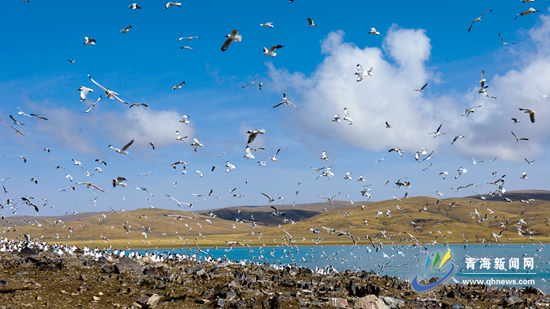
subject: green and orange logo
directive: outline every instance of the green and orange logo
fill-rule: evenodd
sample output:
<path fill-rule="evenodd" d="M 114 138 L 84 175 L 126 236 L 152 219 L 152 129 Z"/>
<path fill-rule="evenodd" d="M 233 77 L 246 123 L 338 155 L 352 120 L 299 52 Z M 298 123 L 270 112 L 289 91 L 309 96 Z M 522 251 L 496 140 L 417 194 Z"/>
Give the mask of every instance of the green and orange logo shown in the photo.
<path fill-rule="evenodd" d="M 450 262 L 451 266 L 449 271 L 440 279 L 436 282 L 429 285 L 420 285 L 418 282 L 418 275 L 413 279 L 412 284 L 412 288 L 417 291 L 421 292 L 429 290 L 437 286 L 442 283 L 449 278 L 452 274 L 455 268 L 455 264 Z M 450 248 L 442 259 L 438 250 L 432 264 L 432 260 L 428 254 L 425 266 L 424 277 L 429 269 L 432 270 L 436 267 L 437 263 L 441 260 L 439 267 L 440 270 L 446 261 L 447 262 L 451 257 Z"/>

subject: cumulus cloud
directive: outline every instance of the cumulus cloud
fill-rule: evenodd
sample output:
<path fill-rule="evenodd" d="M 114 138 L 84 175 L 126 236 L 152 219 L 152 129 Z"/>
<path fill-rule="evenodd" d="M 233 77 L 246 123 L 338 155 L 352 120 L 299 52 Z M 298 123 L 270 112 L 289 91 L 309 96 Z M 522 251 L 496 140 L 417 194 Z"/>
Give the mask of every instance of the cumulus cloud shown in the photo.
<path fill-rule="evenodd" d="M 499 98 L 493 99 L 478 94 L 479 87 L 470 89 L 464 93 L 432 95 L 428 89 L 441 78 L 441 73 L 435 72 L 426 65 L 431 55 L 431 43 L 424 30 L 400 28 L 394 25 L 386 33 L 382 47 L 369 47 L 361 48 L 344 41 L 343 31 L 332 32 L 321 42 L 322 51 L 326 56 L 323 61 L 309 77 L 299 71 L 291 73 L 268 64 L 270 76 L 276 89 L 299 98 L 300 113 L 292 113 L 303 137 L 315 136 L 371 151 L 378 151 L 396 147 L 408 151 L 414 151 L 422 147 L 430 149 L 441 149 L 466 156 L 497 156 L 503 159 L 521 159 L 526 156 L 545 152 L 549 141 L 548 131 L 550 124 L 544 117 L 550 110 L 550 102 L 544 98 L 535 85 L 550 85 L 550 51 L 546 47 L 550 41 L 546 35 L 550 30 L 550 18 L 542 15 L 541 23 L 529 32 L 529 40 L 539 48 L 523 58 L 524 63 L 519 70 L 511 70 L 501 77 L 487 72 L 486 77 L 490 86 L 486 92 Z M 354 121 L 353 125 L 330 122 L 335 114 L 342 116 L 344 107 L 348 109 Z M 366 69 L 373 68 L 373 76 L 368 76 L 358 83 L 354 74 L 358 63 Z M 535 124 L 529 123 L 529 117 L 518 110 L 519 107 L 534 109 L 539 117 Z M 465 108 L 484 105 L 468 118 L 461 116 Z M 447 135 L 435 138 L 427 133 L 435 131 L 440 124 Z M 510 131 L 531 139 L 526 142 L 516 143 Z M 467 137 L 450 146 L 451 141 L 455 135 L 463 135 Z M 425 94 L 414 91 L 429 82 Z M 513 126 L 511 117 L 519 118 L 522 122 Z M 393 125 L 392 129 L 385 128 L 386 121 Z"/>

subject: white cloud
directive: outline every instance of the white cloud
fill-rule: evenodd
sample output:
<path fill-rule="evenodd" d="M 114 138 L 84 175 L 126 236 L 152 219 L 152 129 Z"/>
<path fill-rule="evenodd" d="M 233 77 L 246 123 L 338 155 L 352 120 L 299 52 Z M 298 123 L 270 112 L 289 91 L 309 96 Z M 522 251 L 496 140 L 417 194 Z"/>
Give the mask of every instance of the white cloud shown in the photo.
<path fill-rule="evenodd" d="M 378 151 L 396 147 L 411 152 L 423 147 L 434 149 L 445 145 L 444 150 L 466 156 L 492 157 L 497 156 L 502 159 L 522 159 L 526 156 L 540 155 L 548 149 L 550 122 L 545 119 L 550 109 L 550 102 L 544 98 L 535 85 L 545 86 L 550 94 L 550 52 L 546 47 L 550 42 L 546 33 L 550 32 L 550 17 L 542 16 L 540 25 L 530 30 L 528 40 L 537 47 L 523 58 L 525 64 L 517 70 L 511 70 L 502 76 L 485 72 L 490 87 L 486 91 L 499 99 L 491 99 L 477 93 L 479 87 L 471 89 L 464 93 L 434 96 L 429 91 L 441 77 L 440 73 L 431 71 L 426 65 L 432 48 L 424 30 L 403 29 L 394 25 L 386 33 L 382 49 L 375 47 L 360 48 L 343 40 L 345 34 L 341 31 L 331 32 L 321 43 L 325 59 L 309 77 L 300 72 L 292 73 L 268 64 L 270 74 L 276 91 L 286 92 L 292 102 L 293 96 L 300 110 L 288 114 L 295 118 L 300 134 L 304 137 L 316 136 L 321 139 L 344 143 L 371 151 Z M 343 115 L 343 107 L 347 107 L 355 123 L 351 125 L 330 122 L 334 114 Z M 366 69 L 373 67 L 373 75 L 357 83 L 355 74 L 358 62 Z M 528 115 L 519 111 L 518 107 L 534 109 L 537 113 L 537 120 L 535 124 L 530 123 Z M 461 116 L 465 108 L 483 104 L 468 118 Z M 436 138 L 428 133 L 436 130 L 440 123 L 446 135 Z M 516 143 L 510 131 L 522 137 L 529 137 L 529 141 Z M 454 145 L 449 145 L 455 135 L 466 135 Z M 427 82 L 429 83 L 424 94 L 414 91 Z M 522 122 L 513 126 L 511 117 L 519 118 Z M 384 125 L 385 120 L 394 126 L 387 130 Z"/>

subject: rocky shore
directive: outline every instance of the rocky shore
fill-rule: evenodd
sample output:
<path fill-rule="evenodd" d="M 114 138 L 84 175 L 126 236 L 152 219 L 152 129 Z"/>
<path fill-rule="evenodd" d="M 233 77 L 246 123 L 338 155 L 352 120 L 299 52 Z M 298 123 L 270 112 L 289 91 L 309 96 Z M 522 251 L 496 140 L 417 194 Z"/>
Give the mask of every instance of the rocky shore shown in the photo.
<path fill-rule="evenodd" d="M 409 282 L 386 276 L 382 277 L 370 272 L 334 272 L 327 274 L 319 274 L 307 268 L 232 263 L 228 261 L 214 262 L 198 262 L 191 259 L 154 262 L 149 258 L 143 258 L 137 261 L 128 257 L 114 258 L 110 256 L 90 257 L 77 250 L 72 254 L 62 255 L 48 251 L 41 251 L 25 248 L 17 252 L 0 252 L 0 308 L 255 308 L 463 308 L 541 308 L 550 307 L 550 297 L 540 290 L 530 287 L 519 289 L 504 287 L 474 285 L 448 284 L 437 290 L 420 294 L 412 290 Z"/>

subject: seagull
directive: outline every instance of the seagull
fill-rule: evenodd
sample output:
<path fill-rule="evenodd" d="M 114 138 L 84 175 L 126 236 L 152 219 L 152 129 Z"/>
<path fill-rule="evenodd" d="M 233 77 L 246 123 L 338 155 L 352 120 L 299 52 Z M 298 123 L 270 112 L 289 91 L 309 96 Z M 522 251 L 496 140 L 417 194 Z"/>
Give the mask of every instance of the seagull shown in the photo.
<path fill-rule="evenodd" d="M 517 15 L 514 20 L 515 20 L 520 16 L 524 16 L 530 14 L 530 13 L 539 12 L 539 10 L 535 10 L 534 8 L 529 8 L 529 10 L 525 11 L 522 12 Z"/>
<path fill-rule="evenodd" d="M 273 198 L 268 195 L 269 194 L 261 193 L 262 195 L 266 196 L 269 200 L 268 202 L 270 203 L 275 201 L 275 197 L 279 194 L 276 194 Z"/>
<path fill-rule="evenodd" d="M 85 101 L 86 97 L 88 93 L 93 91 L 94 90 L 89 88 L 82 86 L 77 90 L 81 92 L 80 97 L 81 97 L 81 101 Z"/>
<path fill-rule="evenodd" d="M 97 40 L 87 37 L 85 37 L 85 41 L 86 40 L 83 44 L 88 45 L 95 45 L 96 41 Z"/>
<path fill-rule="evenodd" d="M 278 54 L 274 52 L 276 51 L 275 50 L 279 49 L 285 46 L 283 45 L 273 45 L 275 46 L 271 46 L 269 50 L 267 48 L 263 47 L 263 54 L 269 56 L 274 57 Z"/>
<path fill-rule="evenodd" d="M 187 164 L 187 163 L 183 161 L 180 161 L 176 162 L 170 165 L 175 169 L 177 168 L 175 167 L 179 164 L 185 165 L 184 166 L 184 168 Z"/>
<path fill-rule="evenodd" d="M 104 161 L 99 159 L 96 159 L 94 160 L 100 164 L 106 165 L 108 164 Z"/>
<path fill-rule="evenodd" d="M 350 176 L 351 174 L 351 172 L 346 172 L 344 179 L 345 180 L 352 180 L 352 177 Z"/>
<path fill-rule="evenodd" d="M 380 35 L 379 31 L 378 33 L 375 27 L 372 27 L 369 33 L 369 34 Z"/>
<path fill-rule="evenodd" d="M 76 63 L 75 62 L 75 60 L 67 60 L 72 64 Z"/>
<path fill-rule="evenodd" d="M 421 149 L 416 152 L 415 157 L 415 161 L 418 161 L 421 155 L 423 155 L 427 154 L 427 152 L 426 148 L 422 147 Z"/>
<path fill-rule="evenodd" d="M 537 159 L 530 161 L 526 158 L 523 159 L 530 165 L 532 165 L 532 162 L 533 164 L 536 160 Z"/>
<path fill-rule="evenodd" d="M 236 168 L 235 165 L 232 164 L 228 161 L 226 161 L 226 164 L 227 170 L 225 171 L 229 172 L 234 169 Z"/>
<path fill-rule="evenodd" d="M 483 161 L 476 161 L 472 156 L 471 158 L 473 162 L 473 164 L 481 163 L 485 161 L 481 160 Z"/>
<path fill-rule="evenodd" d="M 25 125 L 21 123 L 20 123 L 11 115 L 9 115 L 10 119 L 12 119 L 13 122 L 14 120 L 14 124 L 17 125 Z"/>
<path fill-rule="evenodd" d="M 341 122 L 340 117 L 340 116 L 341 115 L 338 114 L 334 115 L 332 120 L 330 121 L 339 123 Z"/>
<path fill-rule="evenodd" d="M 358 82 L 362 81 L 364 77 L 369 76 L 373 76 L 372 72 L 373 68 L 371 67 L 369 71 L 365 72 L 363 68 L 360 64 L 357 64 L 357 69 L 358 71 L 354 74 L 358 76 L 357 78 L 357 82 Z"/>
<path fill-rule="evenodd" d="M 457 176 L 456 174 L 455 179 L 458 179 L 462 174 L 467 172 L 467 170 L 461 167 L 456 171 L 458 171 Z"/>
<path fill-rule="evenodd" d="M 183 3 L 175 2 L 168 2 L 165 6 L 164 10 L 165 9 L 167 9 L 172 6 L 177 6 L 181 8 L 181 4 Z"/>
<path fill-rule="evenodd" d="M 88 182 L 77 182 L 74 184 L 86 185 L 87 189 L 88 188 L 96 189 L 102 192 L 106 192 L 106 191 L 99 188 L 99 187 L 92 183 Z"/>
<path fill-rule="evenodd" d="M 129 8 L 133 10 L 137 9 L 141 9 L 141 7 L 136 3 L 134 3 L 130 5 Z"/>
<path fill-rule="evenodd" d="M 502 45 L 516 44 L 514 43 L 516 42 L 504 42 L 504 41 L 501 35 L 499 34 L 501 33 L 498 34 L 500 39 L 501 39 L 502 43 Z"/>
<path fill-rule="evenodd" d="M 270 213 L 271 215 L 276 216 L 282 215 L 283 217 L 285 214 L 285 212 L 280 212 L 278 208 L 272 205 L 270 206 L 273 210 L 274 208 L 274 211 Z M 280 196 L 279 199 L 281 198 Z"/>
<path fill-rule="evenodd" d="M 525 172 L 523 172 L 522 176 L 519 177 L 522 179 L 527 180 L 528 178 L 527 177 L 527 173 Z"/>
<path fill-rule="evenodd" d="M 177 138 L 175 139 L 179 141 L 185 141 L 183 140 L 189 136 L 181 136 L 179 135 L 179 131 L 176 131 Z"/>
<path fill-rule="evenodd" d="M 322 153 L 322 157 L 319 159 L 327 161 L 329 160 L 329 158 L 326 154 L 326 151 L 323 151 Z"/>
<path fill-rule="evenodd" d="M 195 141 L 190 145 L 192 146 L 199 147 L 203 147 L 203 143 L 202 145 L 199 140 L 195 138 L 193 140 Z"/>
<path fill-rule="evenodd" d="M 180 49 L 187 49 L 191 50 L 196 51 L 196 50 L 189 46 L 182 46 L 184 47 L 180 47 Z"/>
<path fill-rule="evenodd" d="M 467 118 L 470 114 L 471 113 L 475 112 L 475 108 L 480 107 L 482 107 L 482 105 L 478 105 L 480 106 L 470 107 L 472 108 L 467 108 L 463 114 L 462 115 L 463 117 L 465 114 Z"/>
<path fill-rule="evenodd" d="M 123 181 L 126 181 L 126 178 L 120 176 L 115 179 L 112 180 L 112 182 L 113 188 L 117 186 L 117 185 L 119 186 L 126 187 L 127 184 Z"/>
<path fill-rule="evenodd" d="M 424 88 L 426 87 L 428 83 L 427 83 L 424 85 L 419 89 L 415 89 L 414 91 L 417 91 L 423 93 L 424 92 Z"/>
<path fill-rule="evenodd" d="M 253 81 L 241 87 L 244 88 L 250 85 L 253 85 L 255 82 L 259 77 L 258 75 Z"/>
<path fill-rule="evenodd" d="M 148 192 L 151 196 L 155 196 L 153 195 L 152 195 L 150 191 L 143 187 L 135 187 L 136 190 L 140 190 Z"/>
<path fill-rule="evenodd" d="M 271 159 L 275 164 L 277 161 L 277 156 L 278 154 L 281 149 L 278 149 Z M 265 164 L 264 165 L 265 167 Z"/>
<path fill-rule="evenodd" d="M 198 173 L 201 178 L 203 178 L 203 176 L 202 172 L 201 172 L 198 170 L 194 171 L 197 173 Z"/>
<path fill-rule="evenodd" d="M 258 134 L 263 134 L 265 133 L 265 129 L 253 129 L 246 132 L 247 134 L 248 132 L 249 136 L 247 144 L 252 143 L 250 142 L 254 141 Z"/>
<path fill-rule="evenodd" d="M 535 116 L 536 112 L 532 110 L 528 109 L 519 108 L 520 111 L 524 111 L 524 112 L 529 114 L 531 122 L 534 123 L 535 123 Z"/>
<path fill-rule="evenodd" d="M 396 148 L 390 148 L 392 149 L 388 150 L 388 152 L 392 152 L 393 151 L 399 153 L 399 154 L 402 158 L 402 154 L 405 152 L 400 149 Z"/>
<path fill-rule="evenodd" d="M 232 33 L 228 35 L 224 36 L 228 38 L 224 43 L 221 49 L 222 52 L 228 49 L 228 48 L 233 41 L 241 42 L 243 36 L 239 35 L 239 30 L 232 30 Z"/>
<path fill-rule="evenodd" d="M 149 145 L 151 145 L 153 149 L 154 150 L 155 150 L 155 146 L 153 142 L 150 142 Z"/>
<path fill-rule="evenodd" d="M 185 40 L 191 40 L 195 38 L 197 39 L 201 39 L 200 38 L 196 36 L 192 36 L 190 37 L 181 37 L 177 39 L 178 41 Z"/>
<path fill-rule="evenodd" d="M 283 104 L 290 105 L 294 106 L 297 110 L 298 109 L 295 104 L 289 101 L 288 100 L 285 93 L 283 93 L 283 98 L 282 98 L 280 103 L 279 103 L 272 107 L 275 108 Z"/>
<path fill-rule="evenodd" d="M 25 113 L 18 107 L 16 108 L 20 111 L 17 113 L 21 116 L 26 116 L 31 117 L 31 115 Z"/>
<path fill-rule="evenodd" d="M 259 86 L 259 90 L 263 89 L 262 88 L 263 83 L 261 82 L 257 85 Z"/>
<path fill-rule="evenodd" d="M 457 137 L 456 135 L 451 143 L 452 146 L 457 140 L 465 137 L 466 136 L 458 135 Z"/>
<path fill-rule="evenodd" d="M 125 154 L 125 155 L 129 152 L 125 151 L 134 143 L 134 139 L 132 139 L 132 140 L 122 147 L 121 149 L 115 148 L 110 145 L 108 147 L 113 149 L 118 153 Z"/>
<path fill-rule="evenodd" d="M 309 23 L 308 27 L 312 27 L 316 25 L 311 18 L 307 18 L 307 19 Z"/>
<path fill-rule="evenodd" d="M 435 132 L 431 132 L 428 134 L 435 134 L 434 137 L 435 139 L 438 136 L 446 134 L 447 133 L 440 133 L 440 130 L 442 126 L 442 124 L 440 124 L 440 125 L 436 131 Z"/>
<path fill-rule="evenodd" d="M 122 33 L 127 33 L 132 27 L 130 24 L 129 26 L 121 30 Z"/>
<path fill-rule="evenodd" d="M 72 159 L 74 163 L 73 165 L 77 165 L 81 167 L 82 170 L 83 168 L 82 163 L 79 161 L 74 160 L 76 159 Z"/>
<path fill-rule="evenodd" d="M 105 88 L 93 80 L 89 74 L 88 75 L 89 79 L 95 84 L 104 90 L 108 98 L 111 99 L 115 98 L 122 103 L 126 104 L 130 104 L 118 98 L 118 93 L 115 92 Z"/>
<path fill-rule="evenodd" d="M 183 119 L 178 121 L 185 124 L 189 124 L 189 119 L 188 121 L 189 116 L 187 115 L 183 115 L 182 118 Z"/>
<path fill-rule="evenodd" d="M 260 24 L 260 27 L 266 27 L 273 28 L 274 26 L 273 27 L 273 22 L 267 22 L 264 24 Z"/>
<path fill-rule="evenodd" d="M 149 106 L 145 103 L 134 103 L 130 105 L 129 108 L 132 108 L 134 106 L 143 106 L 147 107 Z"/>
<path fill-rule="evenodd" d="M 97 100 L 92 103 L 84 113 L 85 114 L 87 114 L 96 104 L 96 103 L 102 99 L 102 96 L 100 96 Z"/>
<path fill-rule="evenodd" d="M 514 121 L 514 124 L 516 124 L 520 122 L 517 118 L 512 118 L 510 119 Z"/>
<path fill-rule="evenodd" d="M 518 142 L 521 140 L 530 140 L 527 138 L 518 138 L 514 132 L 511 132 L 514 137 L 515 137 L 517 143 Z"/>
<path fill-rule="evenodd" d="M 251 150 L 249 146 L 247 146 L 245 150 L 246 151 L 246 155 L 244 157 L 248 159 L 255 159 L 254 155 L 251 152 Z"/>
<path fill-rule="evenodd" d="M 392 128 L 392 124 L 391 126 L 386 120 L 385 125 L 385 127 L 389 129 L 390 128 Z"/>
<path fill-rule="evenodd" d="M 48 120 L 47 118 L 33 113 L 34 114 L 30 114 L 30 116 L 36 117 L 38 119 Z"/>
<path fill-rule="evenodd" d="M 26 163 L 28 159 L 25 157 L 23 156 L 19 156 L 21 157 L 19 158 L 24 160 L 24 163 Z"/>
<path fill-rule="evenodd" d="M 344 111 L 345 116 L 346 117 L 342 118 L 348 122 L 348 125 L 352 125 L 353 124 L 353 120 L 352 119 L 349 115 L 348 109 L 345 106 Z"/>
<path fill-rule="evenodd" d="M 488 10 L 490 11 L 487 11 L 483 13 L 477 18 L 473 21 L 472 22 L 468 30 L 469 33 L 473 25 L 476 21 L 480 21 L 481 20 L 481 16 L 482 16 L 487 13 L 491 12 L 493 10 Z"/>
<path fill-rule="evenodd" d="M 383 158 L 375 161 L 375 163 L 378 163 L 385 159 L 385 157 L 383 157 Z"/>

